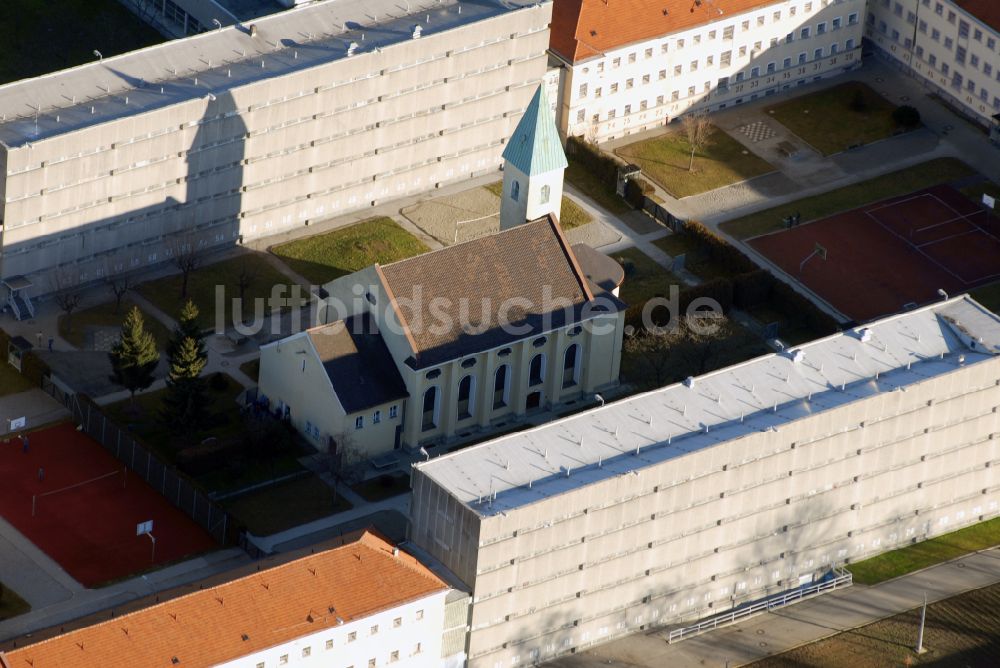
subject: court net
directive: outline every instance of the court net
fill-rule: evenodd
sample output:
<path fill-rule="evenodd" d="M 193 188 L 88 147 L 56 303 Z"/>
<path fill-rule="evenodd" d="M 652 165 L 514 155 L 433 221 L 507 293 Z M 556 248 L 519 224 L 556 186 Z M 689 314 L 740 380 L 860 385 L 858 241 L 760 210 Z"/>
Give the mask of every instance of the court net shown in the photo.
<path fill-rule="evenodd" d="M 104 481 L 115 482 L 111 480 L 120 476 L 122 489 L 125 487 L 126 477 L 126 470 L 124 467 L 101 475 L 90 479 L 38 494 L 32 495 L 32 517 L 36 516 L 38 506 L 38 502 L 44 498 L 64 493 Z"/>

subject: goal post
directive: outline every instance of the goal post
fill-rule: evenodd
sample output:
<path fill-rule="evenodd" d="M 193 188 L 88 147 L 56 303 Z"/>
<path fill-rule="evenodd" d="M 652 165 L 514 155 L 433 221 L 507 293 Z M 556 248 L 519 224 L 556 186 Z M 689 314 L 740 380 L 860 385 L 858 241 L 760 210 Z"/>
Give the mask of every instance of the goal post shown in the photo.
<path fill-rule="evenodd" d="M 809 261 L 815 257 L 817 257 L 825 261 L 828 257 L 828 253 L 826 248 L 818 242 L 815 242 L 813 251 L 802 260 L 799 267 L 799 272 L 801 273 L 804 267 Z"/>

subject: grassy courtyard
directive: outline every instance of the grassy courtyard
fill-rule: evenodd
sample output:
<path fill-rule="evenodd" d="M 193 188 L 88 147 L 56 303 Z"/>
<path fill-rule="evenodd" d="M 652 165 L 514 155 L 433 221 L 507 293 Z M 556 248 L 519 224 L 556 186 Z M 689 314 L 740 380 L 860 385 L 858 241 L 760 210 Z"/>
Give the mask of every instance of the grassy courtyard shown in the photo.
<path fill-rule="evenodd" d="M 973 552 L 995 546 L 1000 544 L 1000 518 L 994 518 L 962 529 L 879 555 L 870 559 L 851 564 L 847 568 L 853 573 L 855 582 L 869 585 L 874 584 Z"/>
<path fill-rule="evenodd" d="M 376 263 L 385 264 L 418 255 L 429 250 L 425 244 L 387 217 L 376 217 L 327 233 L 301 239 L 273 247 L 271 251 L 280 258 L 294 271 L 298 273 L 315 285 L 321 285 Z"/>
<path fill-rule="evenodd" d="M 766 109 L 773 118 L 824 155 L 828 155 L 842 151 L 853 145 L 866 144 L 891 136 L 896 127 L 891 115 L 896 107 L 865 84 L 858 82 L 847 82 L 840 85 L 791 99 Z M 855 108 L 855 100 L 863 100 L 861 107 Z"/>
<path fill-rule="evenodd" d="M 611 257 L 625 268 L 625 278 L 620 289 L 620 297 L 629 307 L 629 312 L 641 313 L 643 305 L 652 298 L 660 296 L 668 296 L 670 285 L 676 285 L 682 290 L 685 284 L 677 277 L 659 265 L 647 255 L 637 248 L 631 248 L 614 253 Z"/>
<path fill-rule="evenodd" d="M 586 211 L 570 198 L 563 196 L 562 198 L 560 212 L 560 225 L 563 230 L 569 230 L 592 222 L 593 218 Z M 499 198 L 502 196 L 502 180 L 485 186 L 484 187 Z"/>
<path fill-rule="evenodd" d="M 6 0 L 0 4 L 0 28 L 4 37 L 4 48 L 0 50 L 0 84 L 44 74 L 93 61 L 95 48 L 99 49 L 105 58 L 165 41 L 162 36 L 114 0 L 61 0 L 57 4 L 47 0 Z"/>
<path fill-rule="evenodd" d="M 0 361 L 0 397 L 26 391 L 31 389 L 35 386 L 4 359 Z"/>
<path fill-rule="evenodd" d="M 631 207 L 620 197 L 616 193 L 614 189 L 608 186 L 588 170 L 583 163 L 571 156 L 567 156 L 568 166 L 565 172 L 565 180 L 574 186 L 593 200 L 604 209 L 613 214 L 619 215 L 631 211 Z"/>
<path fill-rule="evenodd" d="M 671 234 L 654 241 L 652 243 L 672 257 L 685 254 L 685 269 L 703 280 L 709 280 L 720 277 L 731 275 L 731 270 L 727 267 L 712 259 L 688 234 Z"/>
<path fill-rule="evenodd" d="M 61 314 L 58 319 L 58 331 L 60 337 L 78 349 L 83 349 L 88 345 L 87 336 L 87 328 L 119 328 L 126 314 L 134 304 L 126 297 L 117 313 L 113 301 L 90 307 L 73 313 L 70 320 L 65 314 Z M 143 316 L 146 328 L 153 336 L 160 351 L 164 350 L 170 337 L 170 330 L 159 321 L 143 311 Z"/>
<path fill-rule="evenodd" d="M 221 323 L 228 327 L 233 325 L 233 304 L 239 295 L 239 276 L 244 273 L 251 278 L 245 294 L 246 311 L 242 314 L 245 321 L 253 318 L 255 299 L 264 299 L 265 312 L 269 312 L 268 302 L 274 285 L 289 286 L 292 282 L 290 278 L 273 267 L 264 256 L 250 251 L 229 259 L 196 268 L 189 277 L 188 297 L 193 300 L 199 310 L 199 323 L 204 329 L 215 328 L 218 324 L 216 304 L 217 296 L 223 298 L 223 309 Z M 181 301 L 182 278 L 179 273 L 138 285 L 137 289 L 140 294 L 171 317 L 176 317 Z M 282 298 L 288 298 L 290 289 L 286 289 Z M 303 298 L 308 296 L 305 287 L 302 291 Z"/>
<path fill-rule="evenodd" d="M 914 651 L 919 631 L 921 611 L 919 607 L 874 623 L 844 632 L 750 664 L 754 668 L 895 668 L 901 666 L 952 666 L 957 668 L 1000 665 L 1000 585 L 992 585 L 931 604 L 927 608 L 924 640 L 925 654 L 916 655 Z"/>
<path fill-rule="evenodd" d="M 30 611 L 30 605 L 13 590 L 0 582 L 0 621 L 12 618 Z"/>
<path fill-rule="evenodd" d="M 719 228 L 724 232 L 738 239 L 746 239 L 766 233 L 783 229 L 782 218 L 793 212 L 801 213 L 803 222 L 822 218 L 858 207 L 870 202 L 897 196 L 974 174 L 975 170 L 959 160 L 952 158 L 939 158 L 819 195 L 802 199 L 722 223 Z"/>
<path fill-rule="evenodd" d="M 107 406 L 106 411 L 109 417 L 121 425 L 128 425 L 133 433 L 169 462 L 175 461 L 179 444 L 176 439 L 175 430 L 161 420 L 161 412 L 167 389 L 138 393 L 135 398 L 135 410 L 128 399 Z M 207 409 L 211 417 L 211 426 L 199 435 L 200 439 L 214 437 L 220 440 L 237 437 L 243 431 L 243 421 L 235 398 L 245 389 L 228 375 L 220 374 L 219 379 L 208 383 L 206 392 L 209 403 Z"/>
<path fill-rule="evenodd" d="M 315 474 L 272 486 L 254 493 L 240 496 L 226 503 L 227 510 L 253 534 L 259 536 L 270 535 L 328 515 L 350 509 L 352 505 L 340 496 L 334 497 L 332 490 Z"/>
<path fill-rule="evenodd" d="M 690 147 L 682 129 L 664 135 L 625 146 L 616 150 L 616 154 L 627 161 L 638 165 L 645 176 L 654 181 L 674 197 L 681 198 L 705 192 L 774 171 L 770 164 L 750 151 L 723 131 L 714 128 L 709 143 L 695 153 L 693 170 L 689 171 Z"/>

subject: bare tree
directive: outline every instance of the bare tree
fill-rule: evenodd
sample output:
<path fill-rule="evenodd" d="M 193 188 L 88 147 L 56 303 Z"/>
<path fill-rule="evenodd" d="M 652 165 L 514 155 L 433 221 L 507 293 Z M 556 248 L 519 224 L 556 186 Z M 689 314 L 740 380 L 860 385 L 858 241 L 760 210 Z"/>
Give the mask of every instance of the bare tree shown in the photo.
<path fill-rule="evenodd" d="M 131 276 L 124 270 L 121 271 L 117 269 L 118 265 L 123 264 L 116 259 L 106 262 L 104 270 L 104 281 L 108 288 L 113 294 L 115 298 L 114 314 L 119 313 L 124 297 L 131 291 L 134 286 Z"/>
<path fill-rule="evenodd" d="M 72 332 L 72 314 L 80 305 L 83 299 L 83 295 L 80 283 L 79 274 L 62 269 L 57 269 L 51 276 L 51 281 L 53 293 L 53 299 L 66 316 L 66 332 Z"/>
<path fill-rule="evenodd" d="M 335 500 L 341 484 L 353 485 L 361 481 L 368 461 L 367 453 L 348 432 L 341 432 L 332 438 L 327 454 L 329 470 L 334 479 L 334 494 Z"/>
<path fill-rule="evenodd" d="M 708 117 L 704 112 L 695 112 L 681 117 L 681 124 L 686 138 L 690 147 L 690 155 L 688 171 L 693 171 L 694 160 L 696 152 L 707 146 L 711 143 L 715 129 Z"/>
<path fill-rule="evenodd" d="M 173 239 L 168 245 L 171 255 L 171 263 L 181 272 L 182 280 L 180 299 L 185 301 L 188 296 L 188 288 L 190 276 L 201 265 L 201 256 L 193 237 L 187 236 Z"/>
<path fill-rule="evenodd" d="M 259 277 L 259 273 L 257 267 L 247 262 L 245 257 L 240 264 L 240 270 L 236 278 L 237 287 L 241 308 L 241 312 L 246 318 L 247 310 L 247 305 L 245 300 L 247 292 L 253 285 Z"/>

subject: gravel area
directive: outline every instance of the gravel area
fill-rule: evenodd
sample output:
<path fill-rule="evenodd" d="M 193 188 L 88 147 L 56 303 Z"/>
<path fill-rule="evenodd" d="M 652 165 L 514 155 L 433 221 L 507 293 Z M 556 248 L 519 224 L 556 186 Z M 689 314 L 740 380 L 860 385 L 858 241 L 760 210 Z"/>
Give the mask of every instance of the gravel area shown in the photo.
<path fill-rule="evenodd" d="M 500 199 L 484 187 L 476 187 L 453 195 L 426 200 L 401 210 L 401 214 L 426 234 L 446 245 L 470 240 L 498 232 L 500 224 L 499 219 Z"/>

